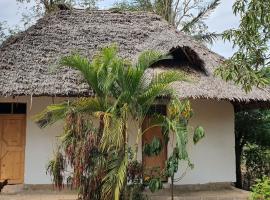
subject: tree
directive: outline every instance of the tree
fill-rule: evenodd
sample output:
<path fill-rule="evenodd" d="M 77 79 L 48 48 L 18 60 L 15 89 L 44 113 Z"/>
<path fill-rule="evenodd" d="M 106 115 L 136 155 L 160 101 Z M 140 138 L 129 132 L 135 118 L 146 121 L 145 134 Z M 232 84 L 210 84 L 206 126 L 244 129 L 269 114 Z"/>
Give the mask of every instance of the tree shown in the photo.
<path fill-rule="evenodd" d="M 235 118 L 235 144 L 236 166 L 236 173 L 237 179 L 236 186 L 242 189 L 242 180 L 241 161 L 243 157 L 243 149 L 247 144 L 252 145 L 258 145 L 262 147 L 270 147 L 270 114 L 269 110 L 245 110 L 236 113 Z"/>
<path fill-rule="evenodd" d="M 125 10 L 153 12 L 161 16 L 168 21 L 171 25 L 175 26 L 178 30 L 183 31 L 193 36 L 196 40 L 205 42 L 209 43 L 213 43 L 216 38 L 221 36 L 223 34 L 212 33 L 208 31 L 208 27 L 204 21 L 210 14 L 219 4 L 221 0 L 212 0 L 206 4 L 201 0 L 160 0 L 156 1 L 142 0 L 136 0 L 132 2 L 123 0 L 124 1 L 116 3 L 113 9 L 118 9 Z M 98 0 L 34 0 L 35 4 L 22 15 L 22 21 L 24 25 L 24 29 L 28 28 L 31 25 L 38 19 L 46 14 L 56 11 L 60 9 L 70 9 L 74 7 L 78 7 L 88 9 L 98 9 L 96 4 Z M 32 0 L 16 0 L 17 2 L 22 3 L 28 3 Z"/>
<path fill-rule="evenodd" d="M 4 22 L 0 22 L 0 44 L 5 40 L 6 36 L 6 30 L 5 23 Z"/>
<path fill-rule="evenodd" d="M 0 46 L 1 44 L 1 43 L 5 41 L 7 38 L 8 37 L 11 35 L 15 34 L 20 31 L 20 28 L 17 26 L 12 27 L 12 28 L 7 25 L 6 21 L 1 22 L 0 20 Z"/>
<path fill-rule="evenodd" d="M 168 116 L 165 117 L 163 128 L 165 129 L 165 133 L 169 134 L 171 131 L 175 136 L 176 140 L 176 144 L 171 155 L 169 157 L 166 163 L 165 173 L 167 177 L 170 177 L 171 181 L 171 199 L 174 200 L 174 182 L 181 180 L 184 175 L 185 175 L 186 171 L 179 177 L 175 177 L 175 174 L 178 170 L 180 162 L 187 162 L 187 169 L 189 168 L 193 169 L 193 165 L 190 159 L 187 151 L 188 137 L 188 131 L 187 129 L 189 121 L 192 116 L 192 111 L 191 106 L 189 101 L 185 101 L 181 102 L 180 100 L 176 99 L 171 101 L 168 107 Z M 204 130 L 200 125 L 195 130 L 193 134 L 193 143 L 196 144 L 205 136 Z"/>
<path fill-rule="evenodd" d="M 233 6 L 233 10 L 234 14 L 240 16 L 240 24 L 238 28 L 226 31 L 222 39 L 230 41 L 237 50 L 230 59 L 226 60 L 222 66 L 215 72 L 226 80 L 232 80 L 241 85 L 247 92 L 251 90 L 253 86 L 257 86 L 261 87 L 269 84 L 269 74 L 270 54 L 269 50 L 270 34 L 270 1 L 260 0 L 252 0 L 248 1 L 244 0 L 236 0 Z"/>
<path fill-rule="evenodd" d="M 42 15 L 45 13 L 49 13 L 59 9 L 59 5 L 62 5 L 64 9 L 69 7 L 69 8 L 77 6 L 80 7 L 90 9 L 96 8 L 96 4 L 97 0 L 35 0 L 35 4 L 33 8 L 35 9 L 33 9 L 38 15 Z M 22 3 L 28 3 L 32 0 L 16 0 L 17 2 Z"/>
<path fill-rule="evenodd" d="M 60 144 L 55 157 L 49 164 L 48 171 L 53 177 L 53 181 L 58 188 L 62 186 L 67 165 L 71 165 L 73 171 L 69 179 L 71 185 L 79 189 L 79 194 L 82 199 L 119 199 L 125 188 L 127 179 L 127 168 L 129 161 L 128 153 L 130 149 L 127 142 L 130 133 L 128 127 L 128 120 L 131 116 L 134 123 L 137 123 L 138 130 L 137 137 L 137 142 L 133 148 L 135 154 L 130 160 L 137 160 L 136 154 L 138 150 L 138 142 L 143 133 L 141 129 L 141 124 L 151 105 L 155 102 L 157 97 L 166 95 L 171 96 L 173 92 L 169 85 L 175 81 L 184 80 L 184 74 L 175 72 L 164 72 L 157 74 L 152 78 L 148 77 L 149 82 L 146 81 L 145 72 L 150 65 L 162 58 L 162 54 L 152 51 L 143 52 L 138 59 L 138 62 L 134 65 L 118 56 L 116 47 L 112 46 L 103 49 L 91 62 L 86 58 L 76 54 L 63 58 L 61 64 L 79 70 L 83 75 L 86 81 L 95 92 L 96 96 L 87 98 L 79 98 L 73 101 L 56 104 L 49 106 L 40 115 L 36 116 L 36 121 L 42 128 L 64 118 L 65 124 L 64 132 L 61 137 Z M 94 121 L 99 121 L 95 125 Z"/>
<path fill-rule="evenodd" d="M 22 31 L 26 29 L 34 23 L 36 22 L 36 20 L 42 17 L 46 14 L 48 14 L 56 11 L 60 9 L 71 9 L 74 7 L 78 7 L 88 9 L 97 9 L 97 8 L 96 4 L 98 0 L 34 0 L 35 4 L 24 12 L 23 12 L 21 17 L 21 21 L 23 25 L 22 27 L 20 26 L 10 27 L 5 23 L 7 22 L 0 21 L 0 44 L 9 36 L 15 34 L 20 31 Z M 22 4 L 26 4 L 32 2 L 31 0 L 15 0 L 18 2 Z"/>
<path fill-rule="evenodd" d="M 177 29 L 185 32 L 193 36 L 196 40 L 212 43 L 220 34 L 208 32 L 208 27 L 204 21 L 209 15 L 213 10 L 215 10 L 220 3 L 220 0 L 213 0 L 207 3 L 202 2 L 204 1 L 192 0 L 159 0 L 155 1 L 145 0 L 136 0 L 134 1 L 124 1 L 116 3 L 115 8 L 122 10 L 141 11 L 152 12 L 157 14 L 161 16 Z"/>
<path fill-rule="evenodd" d="M 97 8 L 96 4 L 98 0 L 34 0 L 35 4 L 30 8 L 22 14 L 22 21 L 24 25 L 26 28 L 38 19 L 42 17 L 46 14 L 48 14 L 56 11 L 60 9 L 72 9 L 73 7 L 77 7 L 87 9 L 95 9 Z M 29 3 L 32 1 L 30 0 L 15 0 L 18 2 L 23 4 L 24 3 Z"/>

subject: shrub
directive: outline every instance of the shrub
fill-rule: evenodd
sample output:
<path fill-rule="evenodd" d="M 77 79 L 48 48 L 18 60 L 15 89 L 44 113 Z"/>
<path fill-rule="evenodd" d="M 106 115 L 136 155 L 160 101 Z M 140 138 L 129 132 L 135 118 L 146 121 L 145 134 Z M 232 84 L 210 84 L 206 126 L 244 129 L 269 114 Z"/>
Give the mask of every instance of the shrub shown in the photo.
<path fill-rule="evenodd" d="M 261 179 L 259 179 L 255 182 L 257 183 L 251 187 L 252 191 L 251 200 L 270 200 L 270 178 L 265 176 Z"/>
<path fill-rule="evenodd" d="M 148 200 L 148 196 L 147 195 L 143 193 L 144 189 L 144 185 L 141 183 L 138 183 L 134 184 L 128 185 L 124 193 L 123 194 L 123 198 L 120 200 Z"/>
<path fill-rule="evenodd" d="M 136 160 L 129 160 L 128 166 L 127 169 L 127 179 L 128 183 L 122 194 L 121 200 L 127 200 L 125 199 L 132 200 L 148 200 L 148 199 L 147 195 L 143 193 L 144 191 L 145 186 L 142 179 L 143 177 L 143 167 L 142 163 Z M 129 155 L 131 159 L 134 155 L 131 149 L 129 149 Z"/>
<path fill-rule="evenodd" d="M 245 168 L 243 170 L 243 178 L 244 182 L 243 184 L 245 189 L 250 189 L 250 185 L 251 187 L 255 183 L 257 179 L 262 179 L 263 176 L 267 176 L 270 177 L 270 150 L 266 148 L 263 148 L 259 146 L 255 145 L 250 145 L 245 147 L 243 157 L 244 164 Z"/>

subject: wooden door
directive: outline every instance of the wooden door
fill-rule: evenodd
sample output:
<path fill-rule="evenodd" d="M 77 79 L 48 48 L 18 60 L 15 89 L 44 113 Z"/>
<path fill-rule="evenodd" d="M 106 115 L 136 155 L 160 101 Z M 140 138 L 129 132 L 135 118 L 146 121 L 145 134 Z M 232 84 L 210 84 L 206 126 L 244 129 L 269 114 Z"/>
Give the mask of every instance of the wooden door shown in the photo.
<path fill-rule="evenodd" d="M 162 128 L 157 126 L 155 127 L 149 128 L 143 135 L 142 140 L 142 146 L 144 147 L 145 144 L 147 144 L 151 143 L 154 138 L 155 137 L 160 140 L 161 143 L 163 147 L 159 155 L 155 156 L 148 156 L 144 154 L 143 155 L 143 160 L 144 176 L 155 175 L 156 175 L 163 171 L 165 167 L 165 163 L 167 158 L 167 146 L 166 146 L 162 132 Z M 144 121 L 143 126 L 143 130 L 145 130 L 149 127 L 150 127 L 150 117 L 147 117 Z M 167 177 L 163 177 L 163 181 L 167 181 Z"/>
<path fill-rule="evenodd" d="M 2 181 L 8 178 L 8 182 L 14 184 L 19 184 L 24 182 L 24 161 L 25 139 L 25 115 L 0 115 L 0 180 Z"/>

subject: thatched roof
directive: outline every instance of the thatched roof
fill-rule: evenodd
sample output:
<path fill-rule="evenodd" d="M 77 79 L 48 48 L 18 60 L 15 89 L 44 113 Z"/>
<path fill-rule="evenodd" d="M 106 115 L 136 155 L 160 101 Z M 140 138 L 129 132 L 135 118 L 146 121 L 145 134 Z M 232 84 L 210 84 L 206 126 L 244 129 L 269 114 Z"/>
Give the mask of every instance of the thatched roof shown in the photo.
<path fill-rule="evenodd" d="M 67 68 L 58 70 L 54 69 L 62 56 L 67 55 L 75 51 L 87 56 L 90 58 L 102 47 L 112 43 L 118 43 L 121 56 L 135 60 L 139 53 L 148 49 L 153 49 L 166 53 L 172 48 L 178 46 L 187 46 L 198 54 L 199 58 L 205 63 L 205 68 L 208 75 L 202 73 L 196 72 L 196 81 L 189 83 L 178 83 L 174 85 L 180 97 L 207 98 L 247 101 L 268 101 L 270 98 L 270 93 L 266 90 L 254 89 L 251 93 L 247 94 L 239 87 L 213 76 L 214 69 L 219 66 L 223 58 L 207 49 L 206 47 L 185 34 L 176 31 L 157 15 L 153 14 L 136 12 L 138 13 L 127 12 L 123 13 L 111 11 L 62 10 L 38 20 L 36 24 L 27 30 L 12 37 L 2 44 L 0 48 L 0 96 L 14 96 L 21 95 L 44 96 L 74 96 L 91 95 L 92 92 L 83 81 L 78 72 Z"/>

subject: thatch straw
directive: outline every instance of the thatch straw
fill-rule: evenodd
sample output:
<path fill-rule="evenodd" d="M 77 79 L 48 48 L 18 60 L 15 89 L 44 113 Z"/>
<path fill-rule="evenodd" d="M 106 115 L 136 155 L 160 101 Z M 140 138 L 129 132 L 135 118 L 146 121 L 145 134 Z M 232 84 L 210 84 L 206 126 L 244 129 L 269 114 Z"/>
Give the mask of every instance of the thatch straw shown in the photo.
<path fill-rule="evenodd" d="M 36 24 L 24 32 L 10 38 L 0 46 L 0 96 L 15 96 L 20 95 L 43 96 L 87 96 L 93 94 L 76 71 L 65 68 L 59 70 L 55 70 L 60 58 L 75 51 L 90 58 L 102 47 L 112 43 L 118 43 L 121 56 L 135 60 L 139 53 L 145 50 L 150 49 L 158 50 L 164 53 L 177 46 L 181 47 L 186 46 L 195 52 L 204 63 L 204 67 L 207 73 L 205 74 L 197 72 L 197 81 L 192 83 L 178 83 L 174 85 L 180 97 L 224 99 L 235 101 L 268 101 L 270 98 L 270 94 L 268 90 L 254 89 L 251 93 L 247 94 L 239 87 L 213 76 L 214 69 L 220 65 L 223 60 L 220 56 L 210 51 L 204 46 L 185 34 L 176 31 L 157 15 L 153 14 L 138 12 L 127 12 L 123 13 L 110 11 L 63 10 L 62 10 L 38 20 Z M 188 59 L 194 59 L 191 55 Z"/>

